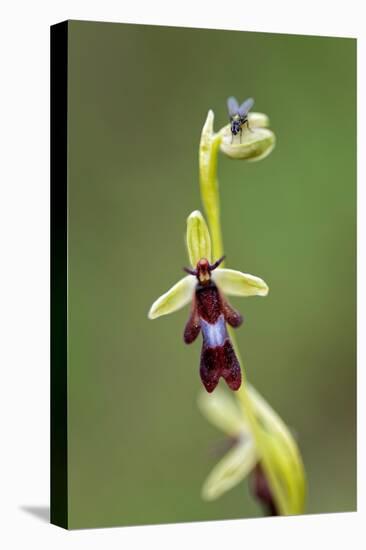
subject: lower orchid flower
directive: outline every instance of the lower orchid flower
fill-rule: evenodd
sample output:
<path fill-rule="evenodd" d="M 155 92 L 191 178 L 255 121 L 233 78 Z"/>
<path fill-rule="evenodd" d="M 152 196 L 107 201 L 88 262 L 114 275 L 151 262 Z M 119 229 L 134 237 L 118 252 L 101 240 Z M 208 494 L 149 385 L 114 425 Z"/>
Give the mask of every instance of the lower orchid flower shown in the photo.
<path fill-rule="evenodd" d="M 251 385 L 247 384 L 248 397 L 255 413 L 257 427 L 262 435 L 259 440 L 249 415 L 249 410 L 222 388 L 218 388 L 212 396 L 203 391 L 198 395 L 198 406 L 205 417 L 216 427 L 224 432 L 230 444 L 230 449 L 212 469 L 203 485 L 202 498 L 207 501 L 215 500 L 247 478 L 252 495 L 259 501 L 266 515 L 287 515 L 303 513 L 305 500 L 305 480 L 302 462 L 296 445 L 286 427 L 273 410 Z"/>
<path fill-rule="evenodd" d="M 275 516 L 279 514 L 275 500 L 261 464 L 261 457 L 251 432 L 249 423 L 243 411 L 236 404 L 225 391 L 218 389 L 212 397 L 208 398 L 204 392 L 199 396 L 198 404 L 202 412 L 213 425 L 224 431 L 230 443 L 230 449 L 211 471 L 202 488 L 202 497 L 208 501 L 215 500 L 229 490 L 243 481 L 246 477 L 250 476 L 250 486 L 253 496 L 259 501 L 267 515 Z"/>
<path fill-rule="evenodd" d="M 200 367 L 201 379 L 206 390 L 210 393 L 215 389 L 222 376 L 231 390 L 238 390 L 241 384 L 241 371 L 239 362 L 229 338 L 227 324 L 235 328 L 241 325 L 243 318 L 228 302 L 225 295 L 238 296 L 265 296 L 268 292 L 268 285 L 260 278 L 231 269 L 219 268 L 225 257 L 223 257 L 211 263 L 211 241 L 207 225 L 200 211 L 193 211 L 187 220 L 187 235 L 186 239 L 191 268 L 183 268 L 189 274 L 182 279 L 153 303 L 148 315 L 150 319 L 171 313 L 191 303 L 191 313 L 184 331 L 184 341 L 188 344 L 192 343 L 202 331 L 203 342 L 201 354 Z"/>

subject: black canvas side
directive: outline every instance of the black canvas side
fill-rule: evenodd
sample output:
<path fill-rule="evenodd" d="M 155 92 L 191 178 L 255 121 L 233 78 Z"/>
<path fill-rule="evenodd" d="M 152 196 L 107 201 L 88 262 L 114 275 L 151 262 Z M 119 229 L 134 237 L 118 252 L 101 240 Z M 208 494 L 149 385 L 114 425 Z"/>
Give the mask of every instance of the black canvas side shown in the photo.
<path fill-rule="evenodd" d="M 67 136 L 68 132 L 67 123 L 68 43 L 68 22 L 63 22 L 51 27 L 51 500 L 50 513 L 51 523 L 68 528 L 67 437 L 68 430 L 67 423 Z"/>

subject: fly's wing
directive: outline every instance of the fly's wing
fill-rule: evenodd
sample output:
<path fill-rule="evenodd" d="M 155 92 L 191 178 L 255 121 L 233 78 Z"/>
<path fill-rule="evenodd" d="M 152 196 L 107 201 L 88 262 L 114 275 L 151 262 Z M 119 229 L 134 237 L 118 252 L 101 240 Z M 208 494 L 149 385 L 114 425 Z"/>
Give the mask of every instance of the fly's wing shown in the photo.
<path fill-rule="evenodd" d="M 245 117 L 253 106 L 254 104 L 254 99 L 252 98 L 248 98 L 241 104 L 238 110 L 239 115 L 243 118 Z"/>
<path fill-rule="evenodd" d="M 184 330 L 184 343 L 188 344 L 192 343 L 197 337 L 201 329 L 200 320 L 198 313 L 196 300 L 194 296 L 193 300 L 191 313 Z"/>
<path fill-rule="evenodd" d="M 238 114 L 239 106 L 237 101 L 235 97 L 229 97 L 227 100 L 227 105 L 229 116 L 232 117 Z"/>

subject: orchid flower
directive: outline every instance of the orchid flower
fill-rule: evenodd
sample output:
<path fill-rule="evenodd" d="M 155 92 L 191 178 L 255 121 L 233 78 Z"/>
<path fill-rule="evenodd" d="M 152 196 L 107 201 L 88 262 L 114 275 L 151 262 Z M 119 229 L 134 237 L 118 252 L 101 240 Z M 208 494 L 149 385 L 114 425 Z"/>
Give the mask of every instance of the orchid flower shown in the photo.
<path fill-rule="evenodd" d="M 201 331 L 203 339 L 200 367 L 200 373 L 202 381 L 207 391 L 211 393 L 216 387 L 222 376 L 232 390 L 238 390 L 241 384 L 241 374 L 240 365 L 230 341 L 226 324 L 237 328 L 242 322 L 242 317 L 228 302 L 225 296 L 265 296 L 269 293 L 267 284 L 259 277 L 231 269 L 220 268 L 223 258 L 216 259 L 212 264 L 211 251 L 211 240 L 207 225 L 200 211 L 193 211 L 187 219 L 187 230 L 186 241 L 191 267 L 184 270 L 189 273 L 154 302 L 147 316 L 151 319 L 174 312 L 191 303 L 191 313 L 184 332 L 184 340 L 188 345 L 195 340 Z"/>

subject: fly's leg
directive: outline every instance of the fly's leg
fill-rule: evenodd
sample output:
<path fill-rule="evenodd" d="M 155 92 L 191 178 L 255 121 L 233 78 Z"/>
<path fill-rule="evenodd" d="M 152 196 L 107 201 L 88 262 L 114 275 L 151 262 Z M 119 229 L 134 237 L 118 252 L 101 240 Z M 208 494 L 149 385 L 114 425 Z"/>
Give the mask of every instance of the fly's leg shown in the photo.
<path fill-rule="evenodd" d="M 245 121 L 247 125 L 248 130 L 253 133 L 255 131 L 250 128 L 248 119 L 245 120 L 247 121 Z"/>

